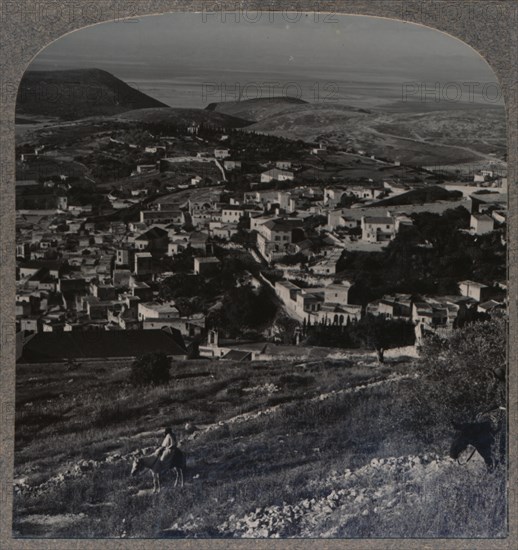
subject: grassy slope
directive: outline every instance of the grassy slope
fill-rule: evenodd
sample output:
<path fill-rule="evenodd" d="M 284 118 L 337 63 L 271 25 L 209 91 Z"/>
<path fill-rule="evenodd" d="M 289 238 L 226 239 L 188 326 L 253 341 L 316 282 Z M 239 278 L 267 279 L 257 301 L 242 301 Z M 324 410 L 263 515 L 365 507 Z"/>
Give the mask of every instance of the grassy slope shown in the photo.
<path fill-rule="evenodd" d="M 347 361 L 319 361 L 302 366 L 291 363 L 240 364 L 195 361 L 176 365 L 170 386 L 137 391 L 123 384 L 129 371 L 126 365 L 86 365 L 69 374 L 61 365 L 18 367 L 16 438 L 16 477 L 14 530 L 18 536 L 126 536 L 130 537 L 239 536 L 427 536 L 496 535 L 503 529 L 500 478 L 490 478 L 475 458 L 465 470 L 445 459 L 449 434 L 440 427 L 433 434 L 420 432 L 418 418 L 411 412 L 414 365 L 405 362 L 379 367 L 367 355 Z M 129 478 L 130 460 L 136 450 L 157 446 L 163 425 L 173 425 L 190 460 L 186 487 L 174 491 L 167 483 L 159 496 L 150 495 L 151 477 Z M 184 430 L 185 423 L 194 423 L 199 429 L 191 435 Z M 384 461 L 388 457 L 400 457 L 399 462 Z"/>

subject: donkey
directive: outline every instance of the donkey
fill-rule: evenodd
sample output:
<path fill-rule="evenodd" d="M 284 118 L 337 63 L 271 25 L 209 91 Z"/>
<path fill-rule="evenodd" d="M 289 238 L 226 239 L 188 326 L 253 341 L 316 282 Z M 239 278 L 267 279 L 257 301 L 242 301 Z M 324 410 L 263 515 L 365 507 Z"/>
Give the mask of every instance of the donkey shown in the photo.
<path fill-rule="evenodd" d="M 160 475 L 171 469 L 175 471 L 176 477 L 174 487 L 177 487 L 179 480 L 182 488 L 184 485 L 184 471 L 186 467 L 186 459 L 185 455 L 180 449 L 176 448 L 166 462 L 160 461 L 160 457 L 155 454 L 133 459 L 131 476 L 138 475 L 148 468 L 151 472 L 153 480 L 153 493 L 159 493 L 161 489 L 160 480 Z"/>
<path fill-rule="evenodd" d="M 481 455 L 487 467 L 488 471 L 493 471 L 498 464 L 505 462 L 505 452 L 506 448 L 505 439 L 505 428 L 502 426 L 495 427 L 489 420 L 469 423 L 452 423 L 457 432 L 450 448 L 450 457 L 457 460 L 462 452 L 470 445 L 475 448 L 466 462 L 470 460 L 476 450 Z"/>

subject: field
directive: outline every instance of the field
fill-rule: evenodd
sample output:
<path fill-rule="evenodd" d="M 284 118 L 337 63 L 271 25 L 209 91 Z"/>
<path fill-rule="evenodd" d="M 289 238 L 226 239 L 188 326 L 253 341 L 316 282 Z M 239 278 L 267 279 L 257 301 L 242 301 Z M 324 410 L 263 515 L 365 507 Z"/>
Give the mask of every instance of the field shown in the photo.
<path fill-rule="evenodd" d="M 174 364 L 170 385 L 141 390 L 128 385 L 129 364 L 85 363 L 70 371 L 63 365 L 17 365 L 14 535 L 20 537 L 340 537 L 503 536 L 505 532 L 505 501 L 502 471 L 488 474 L 478 454 L 464 467 L 447 457 L 452 434 L 449 426 L 426 427 L 428 405 L 421 402 L 418 386 L 422 373 L 418 360 L 392 353 L 385 365 L 379 365 L 372 354 L 359 352 L 342 359 L 248 363 L 216 362 L 197 360 Z M 130 478 L 131 460 L 140 451 L 151 452 L 160 444 L 162 429 L 171 424 L 189 461 L 185 487 L 175 489 L 167 479 L 160 495 L 152 495 L 150 474 Z"/>

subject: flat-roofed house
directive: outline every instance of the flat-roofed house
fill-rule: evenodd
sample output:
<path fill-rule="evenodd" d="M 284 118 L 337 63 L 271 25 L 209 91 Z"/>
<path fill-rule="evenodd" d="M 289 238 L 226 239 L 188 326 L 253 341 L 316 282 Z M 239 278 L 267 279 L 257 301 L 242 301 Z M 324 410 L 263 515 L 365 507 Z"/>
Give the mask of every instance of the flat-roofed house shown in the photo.
<path fill-rule="evenodd" d="M 162 303 L 152 302 L 146 303 L 138 303 L 138 317 L 139 321 L 154 320 L 159 320 L 174 319 L 180 317 L 179 311 L 173 302 L 166 302 Z"/>
<path fill-rule="evenodd" d="M 185 222 L 185 218 L 184 213 L 180 210 L 174 210 L 144 210 L 140 212 L 140 222 L 152 225 L 151 224 L 159 223 L 164 224 L 168 224 L 170 223 L 178 225 L 183 225 Z"/>
<path fill-rule="evenodd" d="M 220 260 L 215 257 L 195 257 L 194 260 L 194 273 L 198 275 L 205 275 L 215 273 L 218 269 L 220 265 Z"/>
<path fill-rule="evenodd" d="M 397 294 L 393 295 L 385 295 L 382 299 L 369 303 L 367 307 L 367 312 L 374 315 L 380 315 L 390 319 L 403 319 L 410 320 L 412 316 L 412 305 L 413 303 L 411 295 L 407 294 Z"/>
<path fill-rule="evenodd" d="M 395 220 L 391 217 L 387 216 L 385 217 L 381 216 L 379 217 L 362 217 L 361 223 L 362 233 L 362 240 L 366 242 L 373 243 L 387 242 L 395 238 L 396 234 L 396 227 Z"/>
<path fill-rule="evenodd" d="M 297 227 L 293 224 L 283 220 L 270 220 L 256 227 L 258 231 L 257 238 L 257 245 L 260 252 L 265 259 L 272 261 L 285 255 L 289 252 L 289 248 L 293 241 L 293 231 Z"/>
<path fill-rule="evenodd" d="M 481 235 L 492 232 L 494 230 L 495 220 L 486 214 L 475 213 L 471 215 L 470 226 L 472 232 L 477 235 Z"/>
<path fill-rule="evenodd" d="M 286 304 L 293 302 L 293 308 L 296 301 L 296 296 L 303 290 L 292 282 L 288 281 L 277 281 L 275 284 L 275 290 L 280 299 Z"/>
<path fill-rule="evenodd" d="M 274 181 L 294 181 L 294 173 L 290 171 L 285 170 L 281 170 L 277 168 L 274 168 L 262 173 L 261 176 L 261 183 L 268 183 Z"/>
<path fill-rule="evenodd" d="M 302 289 L 292 282 L 286 281 L 278 281 L 275 285 L 275 291 L 284 304 L 287 312 L 293 317 L 300 321 L 306 320 L 311 323 L 342 324 L 346 323 L 350 320 L 357 320 L 361 318 L 362 306 L 348 304 L 348 293 L 352 283 L 345 281 L 341 284 L 331 284 L 326 287 Z"/>
<path fill-rule="evenodd" d="M 327 226 L 332 230 L 333 230 L 339 227 L 344 227 L 349 229 L 353 229 L 358 227 L 358 222 L 355 220 L 347 217 L 345 209 L 336 209 L 327 212 Z"/>
<path fill-rule="evenodd" d="M 230 205 L 228 206 L 224 206 L 221 211 L 221 222 L 226 224 L 229 223 L 233 223 L 237 224 L 244 215 L 244 211 L 243 207 L 236 205 Z"/>
<path fill-rule="evenodd" d="M 235 170 L 239 170 L 243 167 L 241 161 L 231 160 L 225 160 L 224 162 L 224 166 L 225 170 L 231 171 Z"/>
<path fill-rule="evenodd" d="M 459 288 L 461 295 L 475 299 L 478 302 L 484 302 L 489 298 L 490 288 L 486 285 L 473 281 L 467 280 L 465 281 L 459 282 Z"/>
<path fill-rule="evenodd" d="M 315 291 L 323 292 L 324 298 L 325 303 L 330 304 L 348 305 L 348 294 L 352 284 L 347 281 L 343 281 L 340 283 L 333 283 L 324 287 L 317 289 L 312 289 Z"/>

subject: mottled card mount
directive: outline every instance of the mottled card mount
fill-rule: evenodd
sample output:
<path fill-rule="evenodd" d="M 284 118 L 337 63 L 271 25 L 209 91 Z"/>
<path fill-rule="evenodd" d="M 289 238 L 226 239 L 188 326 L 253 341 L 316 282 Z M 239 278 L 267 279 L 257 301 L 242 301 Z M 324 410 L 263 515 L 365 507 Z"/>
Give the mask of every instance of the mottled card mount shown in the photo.
<path fill-rule="evenodd" d="M 518 3 L 514 0 L 302 0 L 295 2 L 280 0 L 209 1 L 195 0 L 20 0 L 16 2 L 3 0 L 0 6 L 1 27 L 0 72 L 1 85 L 0 146 L 0 374 L 1 381 L 0 421 L 0 507 L 1 547 L 11 550 L 26 548 L 54 548 L 66 550 L 73 548 L 176 548 L 362 548 L 371 549 L 422 548 L 435 549 L 514 548 L 518 545 L 517 524 L 518 492 L 516 488 L 518 400 L 516 332 L 517 334 L 518 262 L 518 195 L 516 188 L 518 169 Z M 14 450 L 15 340 L 15 156 L 14 121 L 16 94 L 21 77 L 33 58 L 51 42 L 80 28 L 102 22 L 172 12 L 232 12 L 241 10 L 252 11 L 265 10 L 374 16 L 400 20 L 430 27 L 453 36 L 469 45 L 487 61 L 499 80 L 506 102 L 508 132 L 509 232 L 509 328 L 508 358 L 510 370 L 509 383 L 510 454 L 509 469 L 509 538 L 497 540 L 447 540 L 443 539 L 423 540 L 252 540 L 16 540 L 11 538 L 12 493 L 11 485 Z"/>

